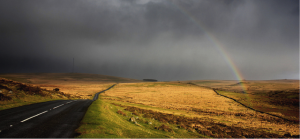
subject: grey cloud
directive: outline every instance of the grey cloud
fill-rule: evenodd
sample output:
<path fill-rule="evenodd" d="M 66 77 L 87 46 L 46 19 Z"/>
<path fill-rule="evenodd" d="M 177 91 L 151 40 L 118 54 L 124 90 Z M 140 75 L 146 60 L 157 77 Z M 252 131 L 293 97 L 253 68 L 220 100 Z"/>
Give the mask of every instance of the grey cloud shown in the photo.
<path fill-rule="evenodd" d="M 3 0 L 0 4 L 0 43 L 1 47 L 0 56 L 0 63 L 4 68 L 0 69 L 0 73 L 11 72 L 71 72 L 72 58 L 75 57 L 76 72 L 97 73 L 138 79 L 147 78 L 156 78 L 160 80 L 218 79 L 236 79 L 235 74 L 230 64 L 225 60 L 228 55 L 246 79 L 256 79 L 295 78 L 299 71 L 299 0 L 287 0 L 283 1 L 277 0 L 251 0 L 148 0 L 143 1 L 129 0 L 99 0 L 82 1 L 78 0 L 50 1 L 29 0 L 25 1 Z M 225 50 L 220 52 L 221 47 Z M 212 39 L 212 35 L 217 39 Z"/>

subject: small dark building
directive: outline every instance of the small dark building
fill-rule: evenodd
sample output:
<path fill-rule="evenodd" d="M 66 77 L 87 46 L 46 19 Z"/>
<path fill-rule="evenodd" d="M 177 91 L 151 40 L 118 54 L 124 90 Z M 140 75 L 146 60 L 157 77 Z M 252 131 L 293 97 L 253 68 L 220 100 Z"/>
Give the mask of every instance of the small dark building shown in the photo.
<path fill-rule="evenodd" d="M 152 82 L 157 82 L 157 80 L 153 79 L 143 79 L 143 81 Z"/>

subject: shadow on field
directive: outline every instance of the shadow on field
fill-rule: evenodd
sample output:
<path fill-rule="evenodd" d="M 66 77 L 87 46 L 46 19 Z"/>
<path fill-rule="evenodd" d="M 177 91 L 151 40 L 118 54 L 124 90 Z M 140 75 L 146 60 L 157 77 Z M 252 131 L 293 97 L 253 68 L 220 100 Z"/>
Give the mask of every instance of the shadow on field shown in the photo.
<path fill-rule="evenodd" d="M 216 89 L 212 89 L 216 94 L 227 98 L 232 100 L 247 108 L 260 113 L 265 114 L 279 118 L 283 120 L 285 121 L 283 122 L 287 122 L 297 124 L 299 123 L 299 120 L 290 120 L 280 116 L 276 115 L 266 112 L 258 110 L 248 106 L 233 98 L 229 97 L 225 95 L 223 95 L 217 92 Z M 192 83 L 187 83 L 189 84 L 197 86 L 199 86 L 199 85 Z M 276 92 L 272 95 L 274 95 L 278 94 L 278 92 L 274 91 Z M 277 121 L 277 122 L 281 122 L 279 121 L 281 120 Z M 241 83 L 236 83 L 239 84 Z"/>

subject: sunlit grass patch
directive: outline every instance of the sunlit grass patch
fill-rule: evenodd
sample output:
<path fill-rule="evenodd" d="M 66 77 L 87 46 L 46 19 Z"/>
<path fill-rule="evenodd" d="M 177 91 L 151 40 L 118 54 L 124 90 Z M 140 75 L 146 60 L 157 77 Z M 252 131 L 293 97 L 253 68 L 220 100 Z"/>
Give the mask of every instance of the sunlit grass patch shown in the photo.
<path fill-rule="evenodd" d="M 202 88 L 187 84 L 175 83 L 137 83 L 133 84 L 130 83 L 126 84 L 120 84 L 110 90 L 105 92 L 102 96 L 109 97 L 116 97 L 120 98 L 124 101 L 132 102 L 135 103 L 139 103 L 152 106 L 156 106 L 164 108 L 182 109 L 201 108 L 201 109 L 214 110 L 227 111 L 228 108 L 236 110 L 240 110 L 241 109 L 246 110 L 245 108 L 238 106 L 237 108 L 237 104 L 230 104 L 223 102 L 228 99 L 225 99 L 217 95 L 210 89 Z"/>
<path fill-rule="evenodd" d="M 260 113 L 247 108 L 231 99 L 219 95 L 209 88 L 196 86 L 191 84 L 187 84 L 176 82 L 158 82 L 154 83 L 150 82 L 145 82 L 143 83 L 131 83 L 119 84 L 112 89 L 102 94 L 102 98 L 115 103 L 134 106 L 141 107 L 158 111 L 165 113 L 178 114 L 190 117 L 206 118 L 214 121 L 223 123 L 228 126 L 232 125 L 240 127 L 254 128 L 258 130 L 263 130 L 267 132 L 273 132 L 277 134 L 284 134 L 284 132 L 289 132 L 293 134 L 299 134 L 297 125 L 293 125 L 291 126 L 284 122 L 279 118 L 273 117 L 269 115 Z M 246 94 L 227 91 L 223 91 L 224 94 L 231 94 L 239 100 L 243 101 L 243 104 L 250 104 L 247 106 L 254 106 L 256 96 L 252 94 Z M 257 103 L 267 105 L 263 102 L 258 102 Z M 119 99 L 111 99 L 114 97 Z M 139 93 L 133 93 L 135 92 L 141 92 Z"/>
<path fill-rule="evenodd" d="M 157 126 L 161 126 L 163 124 L 152 119 L 148 119 L 138 116 L 132 115 L 132 112 L 127 111 L 122 107 L 116 106 L 109 103 L 107 101 L 97 100 L 90 106 L 81 123 L 81 125 L 76 131 L 80 135 L 76 137 L 83 138 L 95 138 L 93 137 L 100 138 L 120 138 L 118 137 L 127 138 L 163 138 L 168 137 L 166 138 L 175 137 L 202 137 L 193 133 L 186 132 L 185 130 L 176 128 L 175 125 L 168 125 L 176 132 L 169 132 L 158 130 L 153 127 Z M 128 120 L 132 117 L 136 117 L 137 124 Z M 117 113 L 117 111 L 121 111 L 127 114 L 125 116 Z M 151 124 L 148 123 L 151 122 Z"/>
<path fill-rule="evenodd" d="M 50 97 L 43 97 L 36 95 L 27 95 L 26 97 L 20 98 L 15 98 L 11 100 L 7 101 L 0 101 L 0 110 L 2 110 L 16 107 L 20 106 L 27 105 L 35 103 L 50 101 L 57 100 L 61 100 L 63 99 L 58 97 L 54 99 Z"/>
<path fill-rule="evenodd" d="M 14 81 L 5 79 L 0 79 L 0 110 L 2 110 L 20 106 L 25 105 L 53 100 L 70 99 L 76 99 L 76 97 L 74 97 L 68 94 L 62 92 L 58 90 L 54 91 L 55 90 L 49 90 L 41 88 L 38 86 L 34 86 Z"/>

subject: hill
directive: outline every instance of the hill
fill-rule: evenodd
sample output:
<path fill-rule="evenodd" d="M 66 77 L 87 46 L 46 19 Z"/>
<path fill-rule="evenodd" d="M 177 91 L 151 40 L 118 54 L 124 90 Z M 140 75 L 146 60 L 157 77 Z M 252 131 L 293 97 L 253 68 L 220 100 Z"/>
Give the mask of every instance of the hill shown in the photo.
<path fill-rule="evenodd" d="M 100 99 L 93 103 L 82 121 L 80 127 L 76 130 L 80 138 L 93 138 L 97 137 L 112 138 L 120 137 L 127 138 L 162 138 L 166 137 L 173 138 L 207 138 L 211 137 L 218 138 L 263 138 L 298 137 L 299 133 L 299 121 L 293 121 L 294 118 L 288 116 L 289 121 L 264 113 L 257 112 L 247 108 L 233 100 L 219 95 L 212 89 L 205 87 L 196 86 L 195 84 L 177 83 L 179 82 L 142 82 L 140 83 L 126 83 L 118 84 L 113 88 L 100 95 Z M 258 102 L 261 104 L 265 104 L 265 102 Z M 279 111 L 273 114 L 280 114 Z"/>
<path fill-rule="evenodd" d="M 111 83 L 136 82 L 140 82 L 140 80 L 125 78 L 112 76 L 96 74 L 76 73 L 12 73 L 8 74 L 0 74 L 0 78 L 1 77 L 24 83 L 37 84 L 57 83 L 74 82 L 90 82 L 107 83 Z"/>
<path fill-rule="evenodd" d="M 61 99 L 74 99 L 79 98 L 68 94 L 66 94 L 58 90 L 50 90 L 44 89 L 38 86 L 35 86 L 10 80 L 4 78 L 0 78 L 0 110 L 16 107 L 29 104 L 47 101 Z"/>
<path fill-rule="evenodd" d="M 196 85 L 213 89 L 219 93 L 226 96 L 234 99 L 244 104 L 257 110 L 277 115 L 285 118 L 291 120 L 299 122 L 299 80 L 284 79 L 280 80 L 247 80 L 241 81 L 227 80 L 202 80 L 186 81 L 184 82 L 194 84 Z"/>
<path fill-rule="evenodd" d="M 0 74 L 0 77 L 32 85 L 40 87 L 43 89 L 52 90 L 56 88 L 57 88 L 62 92 L 66 94 L 69 94 L 77 98 L 86 99 L 91 99 L 94 94 L 116 83 L 125 83 L 138 82 L 142 82 L 141 80 L 131 79 L 112 76 L 96 74 L 74 73 L 15 73 L 13 74 Z"/>

